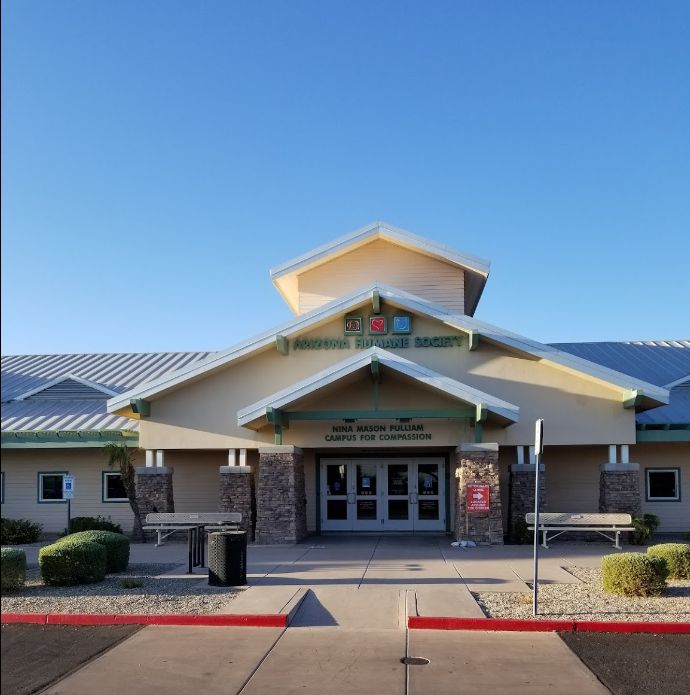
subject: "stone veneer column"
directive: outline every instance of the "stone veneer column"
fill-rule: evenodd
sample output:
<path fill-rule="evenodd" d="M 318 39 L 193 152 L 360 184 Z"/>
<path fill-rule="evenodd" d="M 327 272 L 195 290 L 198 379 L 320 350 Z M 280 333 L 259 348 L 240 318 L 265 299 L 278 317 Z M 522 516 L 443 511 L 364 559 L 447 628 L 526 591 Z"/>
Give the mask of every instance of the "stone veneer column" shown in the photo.
<path fill-rule="evenodd" d="M 219 502 L 218 511 L 226 513 L 242 513 L 242 520 L 239 529 L 248 532 L 248 540 L 253 540 L 254 534 L 254 477 L 251 466 L 220 466 Z"/>
<path fill-rule="evenodd" d="M 503 545 L 503 531 L 500 494 L 498 458 L 498 444 L 494 443 L 484 444 L 464 443 L 457 450 L 455 477 L 456 485 L 455 518 L 455 536 L 457 540 L 466 539 L 466 488 L 468 484 L 488 484 L 490 488 L 490 513 L 469 513 L 469 539 L 477 543 Z"/>
<path fill-rule="evenodd" d="M 159 513 L 174 512 L 173 477 L 174 469 L 170 467 L 152 467 L 135 467 L 136 479 L 135 483 L 136 497 L 138 502 L 142 526 L 146 526 L 146 514 L 151 513 Z"/>
<path fill-rule="evenodd" d="M 515 541 L 515 529 L 518 522 L 525 522 L 525 515 L 530 512 L 534 512 L 536 473 L 536 464 L 517 464 L 510 466 L 509 489 L 509 529 L 511 541 Z M 540 512 L 547 511 L 546 504 L 545 467 L 542 463 L 540 467 Z"/>
<path fill-rule="evenodd" d="M 639 463 L 607 463 L 600 465 L 600 479 L 599 512 L 604 513 L 627 513 L 635 517 L 641 515 L 641 496 L 639 476 Z"/>
<path fill-rule="evenodd" d="M 256 543 L 261 544 L 281 544 L 298 542 L 307 536 L 305 478 L 302 449 L 292 446 L 267 446 L 259 449 L 260 461 L 256 499 L 257 516 L 256 527 Z"/>

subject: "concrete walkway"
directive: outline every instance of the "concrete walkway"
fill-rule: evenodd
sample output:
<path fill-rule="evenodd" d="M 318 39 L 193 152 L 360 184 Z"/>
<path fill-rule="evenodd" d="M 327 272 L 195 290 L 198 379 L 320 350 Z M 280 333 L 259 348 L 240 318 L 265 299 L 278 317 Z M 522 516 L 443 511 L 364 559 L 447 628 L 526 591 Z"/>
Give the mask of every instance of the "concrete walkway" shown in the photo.
<path fill-rule="evenodd" d="M 188 695 L 192 693 L 221 693 L 228 695 L 287 695 L 294 693 L 328 695 L 360 695 L 365 692 L 393 695 L 485 693 L 584 695 L 605 695 L 609 692 L 555 634 L 543 633 L 436 632 L 377 629 L 301 628 L 147 627 L 45 692 L 51 695 L 108 695 L 125 691 L 129 695 Z M 427 665 L 407 666 L 400 661 L 408 655 L 430 659 Z"/>

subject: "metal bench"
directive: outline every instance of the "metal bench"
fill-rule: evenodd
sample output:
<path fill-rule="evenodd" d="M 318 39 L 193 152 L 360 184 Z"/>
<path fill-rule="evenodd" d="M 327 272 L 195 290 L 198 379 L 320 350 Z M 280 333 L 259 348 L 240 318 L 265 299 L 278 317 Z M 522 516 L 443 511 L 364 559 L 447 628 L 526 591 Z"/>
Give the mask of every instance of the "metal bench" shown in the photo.
<path fill-rule="evenodd" d="M 205 538 L 204 531 L 211 528 L 218 530 L 238 529 L 243 517 L 240 513 L 151 513 L 146 516 L 146 526 L 142 527 L 144 531 L 156 531 L 157 535 L 156 547 L 163 545 L 165 539 L 174 533 L 183 530 L 187 531 L 188 547 L 188 573 L 192 573 L 195 566 L 205 566 Z"/>
<path fill-rule="evenodd" d="M 594 531 L 614 542 L 614 548 L 622 549 L 620 542 L 620 533 L 626 531 L 636 531 L 631 525 L 633 520 L 629 514 L 613 513 L 539 513 L 539 530 L 543 535 L 541 546 L 548 549 L 547 540 L 552 539 L 568 531 Z M 534 513 L 528 513 L 525 517 L 529 530 L 535 531 L 534 523 L 535 517 Z M 615 538 L 604 532 L 615 533 Z M 548 531 L 557 531 L 549 536 Z"/>

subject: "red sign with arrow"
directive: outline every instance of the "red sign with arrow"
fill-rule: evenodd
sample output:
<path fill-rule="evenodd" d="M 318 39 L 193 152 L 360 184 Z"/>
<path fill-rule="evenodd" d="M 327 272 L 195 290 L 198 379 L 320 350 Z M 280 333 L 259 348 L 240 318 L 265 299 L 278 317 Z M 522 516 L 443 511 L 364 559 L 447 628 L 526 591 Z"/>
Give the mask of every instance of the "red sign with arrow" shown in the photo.
<path fill-rule="evenodd" d="M 467 484 L 467 512 L 486 512 L 490 511 L 489 494 L 490 486 L 481 484 Z"/>

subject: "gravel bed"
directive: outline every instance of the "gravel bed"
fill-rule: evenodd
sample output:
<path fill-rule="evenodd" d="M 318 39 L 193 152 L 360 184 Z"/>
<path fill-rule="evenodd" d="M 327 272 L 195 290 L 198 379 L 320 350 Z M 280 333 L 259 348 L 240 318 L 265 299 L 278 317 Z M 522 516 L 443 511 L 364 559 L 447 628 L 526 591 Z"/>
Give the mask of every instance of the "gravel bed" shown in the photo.
<path fill-rule="evenodd" d="M 626 597 L 604 592 L 602 588 L 602 570 L 596 568 L 564 567 L 564 569 L 582 581 L 582 584 L 540 584 L 538 596 L 539 602 L 539 613 L 536 617 L 543 620 L 566 619 L 570 620 L 690 622 L 690 580 L 670 580 L 665 595 L 660 597 Z M 532 619 L 532 592 L 516 593 L 481 592 L 472 594 L 488 618 Z"/>
<path fill-rule="evenodd" d="M 133 564 L 124 572 L 108 575 L 104 581 L 99 583 L 64 587 L 49 586 L 42 583 L 38 570 L 27 571 L 27 582 L 24 590 L 3 595 L 1 599 L 1 612 L 34 613 L 150 614 L 200 614 L 217 612 L 239 593 L 234 589 L 209 586 L 206 579 L 178 579 L 158 576 L 179 566 L 179 564 Z M 143 587 L 125 589 L 118 584 L 123 578 L 143 581 Z"/>

